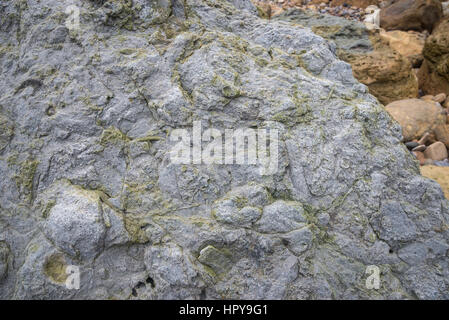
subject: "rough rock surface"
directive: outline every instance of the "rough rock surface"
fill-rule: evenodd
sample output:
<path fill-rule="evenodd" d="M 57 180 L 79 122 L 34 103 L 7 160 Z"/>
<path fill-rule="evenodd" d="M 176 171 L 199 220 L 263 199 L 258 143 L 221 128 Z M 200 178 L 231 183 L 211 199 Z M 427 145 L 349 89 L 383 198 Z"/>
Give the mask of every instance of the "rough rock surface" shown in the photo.
<path fill-rule="evenodd" d="M 392 50 L 388 47 L 380 47 L 368 54 L 348 53 L 343 58 L 351 64 L 354 76 L 361 82 L 368 86 L 371 94 L 377 97 L 381 103 L 386 105 L 394 101 L 410 98 L 416 98 L 418 95 L 418 79 L 411 67 L 411 63 L 409 59 L 397 52 Z"/>
<path fill-rule="evenodd" d="M 435 95 L 443 92 L 449 95 L 449 17 L 445 17 L 438 25 L 433 32 L 427 39 L 423 50 L 423 54 L 425 59 L 419 71 L 418 75 L 420 86 L 425 93 Z"/>
<path fill-rule="evenodd" d="M 440 0 L 392 0 L 391 4 L 381 9 L 380 14 L 380 26 L 387 30 L 402 30 L 406 31 L 410 30 L 421 31 L 426 30 L 431 32 L 443 15 L 443 9 Z"/>
<path fill-rule="evenodd" d="M 394 31 L 380 32 L 380 37 L 384 39 L 388 42 L 389 47 L 401 54 L 403 56 L 407 57 L 411 63 L 413 67 L 418 68 L 420 67 L 424 58 L 422 53 L 425 42 L 425 36 L 421 33 L 411 31 L 407 32 L 396 30 Z"/>
<path fill-rule="evenodd" d="M 248 10 L 236 9 L 231 2 L 219 1 L 95 1 L 2 1 L 0 32 L 0 101 L 2 121 L 0 165 L 0 298 L 30 299 L 81 298 L 157 299 L 168 298 L 217 299 L 227 298 L 280 299 L 363 298 L 412 299 L 449 298 L 449 260 L 448 203 L 437 183 L 420 176 L 417 163 L 401 142 L 401 129 L 365 87 L 353 78 L 350 66 L 336 58 L 335 47 L 306 28 L 286 22 L 262 20 Z M 274 175 L 262 176 L 256 165 L 176 165 L 169 161 L 170 130 L 191 127 L 194 120 L 202 120 L 203 126 L 221 129 L 243 127 L 266 127 L 279 129 L 279 169 Z M 64 271 L 68 265 L 78 265 L 81 274 L 79 291 L 66 288 Z M 73 3 L 80 8 L 80 30 L 67 30 L 65 8 Z M 367 289 L 365 270 L 371 264 L 381 268 L 381 289 Z M 232 3 L 246 6 L 243 0 Z"/>
<path fill-rule="evenodd" d="M 408 58 L 388 46 L 388 42 L 376 34 L 371 34 L 362 22 L 350 21 L 346 19 L 325 14 L 320 14 L 296 9 L 287 11 L 273 19 L 297 23 L 309 27 L 317 34 L 336 43 L 338 57 L 351 64 L 354 76 L 361 82 L 369 87 L 370 93 L 377 97 L 381 103 L 386 104 L 398 100 L 418 97 L 418 79 L 413 71 Z"/>
<path fill-rule="evenodd" d="M 273 20 L 287 21 L 310 28 L 315 33 L 336 43 L 337 51 L 348 51 L 360 53 L 367 53 L 373 51 L 373 45 L 370 39 L 370 33 L 362 22 L 352 21 L 343 18 L 327 14 L 321 14 L 309 10 L 291 9 L 292 10 L 287 10 L 273 18 Z"/>

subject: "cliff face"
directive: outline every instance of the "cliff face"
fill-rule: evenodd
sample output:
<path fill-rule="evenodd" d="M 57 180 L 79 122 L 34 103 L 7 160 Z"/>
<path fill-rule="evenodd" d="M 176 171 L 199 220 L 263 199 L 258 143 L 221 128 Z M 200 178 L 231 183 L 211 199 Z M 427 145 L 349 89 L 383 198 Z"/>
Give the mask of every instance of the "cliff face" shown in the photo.
<path fill-rule="evenodd" d="M 448 298 L 449 260 L 448 205 L 438 184 L 420 176 L 416 161 L 401 143 L 401 131 L 367 89 L 353 78 L 350 66 L 335 57 L 335 47 L 302 26 L 286 22 L 259 19 L 249 1 L 166 1 L 124 0 L 92 1 L 6 1 L 0 4 L 0 177 L 0 298 L 115 298 L 158 299 L 167 298 L 304 299 L 331 298 Z M 170 156 L 174 143 L 171 138 L 176 128 L 190 131 L 195 125 L 218 130 L 245 128 L 266 129 L 277 133 L 278 153 L 276 170 L 264 175 L 259 165 L 174 163 Z M 365 269 L 372 264 L 380 269 L 380 289 L 367 289 Z M 66 288 L 66 266 L 78 266 L 80 273 L 80 290 Z M 73 19 L 78 8 L 79 27 Z"/>

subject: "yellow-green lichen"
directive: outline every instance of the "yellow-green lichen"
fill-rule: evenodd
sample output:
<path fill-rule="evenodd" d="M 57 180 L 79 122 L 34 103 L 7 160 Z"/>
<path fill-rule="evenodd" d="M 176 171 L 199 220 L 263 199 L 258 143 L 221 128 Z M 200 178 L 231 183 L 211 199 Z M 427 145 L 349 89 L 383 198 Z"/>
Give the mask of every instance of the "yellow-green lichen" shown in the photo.
<path fill-rule="evenodd" d="M 39 163 L 37 160 L 28 159 L 20 163 L 19 166 L 18 173 L 14 177 L 17 187 L 21 193 L 25 195 L 28 200 L 31 200 L 32 196 L 34 176 L 35 176 L 36 170 Z"/>
<path fill-rule="evenodd" d="M 68 267 L 62 254 L 58 253 L 52 255 L 46 259 L 43 269 L 45 275 L 52 281 L 60 284 L 65 282 L 67 278 L 66 269 Z"/>
<path fill-rule="evenodd" d="M 128 142 L 131 140 L 126 135 L 118 129 L 112 126 L 103 131 L 100 138 L 100 143 L 103 147 L 104 146 L 111 144 L 120 144 L 124 142 Z"/>
<path fill-rule="evenodd" d="M 56 201 L 54 200 L 50 200 L 50 202 L 49 200 L 45 206 L 44 210 L 42 212 L 42 216 L 45 220 L 47 218 L 51 210 L 54 206 L 56 203 Z"/>

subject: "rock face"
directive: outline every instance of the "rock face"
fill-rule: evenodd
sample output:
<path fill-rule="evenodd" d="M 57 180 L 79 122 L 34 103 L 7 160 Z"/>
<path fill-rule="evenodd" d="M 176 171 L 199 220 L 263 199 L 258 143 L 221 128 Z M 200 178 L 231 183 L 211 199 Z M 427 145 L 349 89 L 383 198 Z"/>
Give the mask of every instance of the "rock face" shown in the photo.
<path fill-rule="evenodd" d="M 316 13 L 312 11 L 305 11 L 298 9 L 292 9 L 283 12 L 283 13 L 273 18 L 275 21 L 286 21 L 304 26 L 310 28 L 315 33 L 329 40 L 332 40 L 337 45 L 337 51 L 364 53 L 370 52 L 374 49 L 370 39 L 370 33 L 366 28 L 362 22 L 350 21 L 346 19 L 332 15 Z"/>
<path fill-rule="evenodd" d="M 370 93 L 378 98 L 385 105 L 393 101 L 418 97 L 418 80 L 407 57 L 389 47 L 387 41 L 377 35 L 370 35 L 364 24 L 333 16 L 297 10 L 290 10 L 276 17 L 276 20 L 288 21 L 309 27 L 317 34 L 336 43 L 338 57 L 351 64 L 354 76 L 361 82 L 369 87 Z"/>
<path fill-rule="evenodd" d="M 381 103 L 386 105 L 394 101 L 410 98 L 414 98 L 418 96 L 418 80 L 411 67 L 411 61 L 399 53 L 387 48 L 380 48 L 368 54 L 347 53 L 345 60 L 351 63 L 354 75 L 358 80 L 368 86 L 371 94 L 377 97 Z"/>
<path fill-rule="evenodd" d="M 449 95 L 449 17 L 447 17 L 440 22 L 433 32 L 427 39 L 424 47 L 423 54 L 425 58 L 424 62 L 418 73 L 420 88 L 427 94 L 435 95 L 443 92 Z"/>
<path fill-rule="evenodd" d="M 387 30 L 402 30 L 406 31 L 410 30 L 421 31 L 426 30 L 430 32 L 443 15 L 443 11 L 441 3 L 439 0 L 393 0 L 391 4 L 381 9 L 380 16 L 380 23 L 381 27 Z"/>
<path fill-rule="evenodd" d="M 9 249 L 5 242 L 0 242 L 0 281 L 7 275 L 8 267 L 8 259 L 10 254 L 10 250 Z"/>
<path fill-rule="evenodd" d="M 420 139 L 426 132 L 433 133 L 437 127 L 446 125 L 446 117 L 441 106 L 437 103 L 432 101 L 427 101 L 419 99 L 407 99 L 393 102 L 387 105 L 385 108 L 390 114 L 400 125 L 402 129 L 402 134 L 405 141 L 410 141 L 416 139 Z"/>
<path fill-rule="evenodd" d="M 422 33 L 414 32 L 407 32 L 395 30 L 395 31 L 380 32 L 380 37 L 387 41 L 390 48 L 404 56 L 410 61 L 413 67 L 419 68 L 424 58 L 422 53 L 424 46 L 426 40 Z"/>
<path fill-rule="evenodd" d="M 449 258 L 448 203 L 437 183 L 422 177 L 414 157 L 402 146 L 400 128 L 365 87 L 353 78 L 350 66 L 336 57 L 335 47 L 308 29 L 288 22 L 262 20 L 247 9 L 236 9 L 237 2 L 215 1 L 70 1 L 51 0 L 36 2 L 3 2 L 0 7 L 1 76 L 0 80 L 1 114 L 8 129 L 3 126 L 0 155 L 0 299 L 91 299 L 95 298 L 140 299 L 306 299 L 449 298 Z M 204 129 L 264 128 L 278 131 L 279 153 L 276 172 L 262 176 L 259 165 L 174 163 L 171 158 L 173 130 L 191 128 L 199 120 Z M 367 289 L 365 272 L 371 264 L 379 267 L 381 276 L 379 290 Z M 65 287 L 67 266 L 78 266 L 80 273 L 80 290 Z M 74 4 L 80 9 L 80 27 L 66 26 L 66 7 Z"/>

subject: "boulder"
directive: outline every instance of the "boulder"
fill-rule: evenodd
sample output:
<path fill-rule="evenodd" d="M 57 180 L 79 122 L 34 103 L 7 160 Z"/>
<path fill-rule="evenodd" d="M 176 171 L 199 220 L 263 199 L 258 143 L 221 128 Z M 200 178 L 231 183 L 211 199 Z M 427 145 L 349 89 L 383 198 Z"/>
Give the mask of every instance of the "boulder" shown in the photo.
<path fill-rule="evenodd" d="M 298 10 L 289 10 L 276 17 L 276 20 L 288 21 L 309 27 L 317 34 L 327 39 L 334 41 L 337 47 L 337 56 L 352 65 L 353 75 L 361 82 L 369 87 L 370 93 L 377 97 L 381 103 L 386 104 L 398 100 L 409 98 L 414 98 L 418 96 L 418 81 L 410 62 L 407 58 L 389 47 L 387 41 L 376 34 L 372 35 L 367 29 L 363 23 L 357 22 L 334 16 Z"/>
<path fill-rule="evenodd" d="M 436 98 L 432 95 L 427 95 L 420 97 L 421 100 L 428 101 L 434 101 L 434 98 Z"/>
<path fill-rule="evenodd" d="M 410 141 L 415 139 L 419 139 L 427 132 L 434 132 L 435 128 L 442 125 L 445 125 L 446 121 L 445 116 L 442 112 L 443 110 L 439 104 L 435 102 L 421 100 L 419 99 L 409 99 L 392 102 L 385 107 L 385 108 L 389 113 L 401 126 L 404 141 Z"/>
<path fill-rule="evenodd" d="M 437 125 L 434 130 L 434 132 L 436 139 L 437 140 L 443 143 L 449 148 L 449 126 L 446 124 L 441 124 L 443 125 Z M 447 115 L 446 117 L 446 122 L 447 124 Z"/>
<path fill-rule="evenodd" d="M 446 100 L 447 97 L 445 93 L 440 93 L 442 94 L 439 94 L 434 97 L 434 101 L 439 102 L 437 103 L 443 104 Z"/>
<path fill-rule="evenodd" d="M 421 176 L 415 159 L 401 142 L 401 129 L 367 88 L 353 77 L 351 66 L 337 57 L 337 46 L 296 22 L 262 19 L 242 0 L 153 0 L 73 1 L 79 6 L 82 23 L 64 30 L 66 2 L 57 0 L 40 1 L 2 1 L 0 8 L 0 105 L 10 132 L 3 132 L 0 162 L 0 299 L 135 299 L 143 300 L 250 299 L 449 299 L 449 231 L 449 204 L 437 183 Z M 80 290 L 70 290 L 64 285 L 68 265 L 80 268 Z M 366 289 L 367 266 L 378 266 L 381 286 L 379 290 Z"/>
<path fill-rule="evenodd" d="M 424 46 L 426 37 L 421 33 L 411 31 L 407 32 L 397 30 L 393 31 L 380 31 L 380 37 L 387 41 L 390 48 L 391 48 L 399 53 L 409 59 L 411 63 L 414 68 L 419 68 L 424 58 L 422 53 Z"/>
<path fill-rule="evenodd" d="M 443 15 L 443 11 L 441 3 L 439 0 L 398 0 L 391 3 L 391 4 L 381 9 L 380 16 L 380 26 L 386 30 L 402 30 L 406 31 L 410 30 L 421 31 L 425 30 L 432 32 L 435 25 Z"/>
<path fill-rule="evenodd" d="M 449 96 L 449 17 L 445 17 L 438 25 L 433 32 L 427 39 L 423 50 L 423 54 L 425 59 L 419 71 L 418 75 L 420 88 L 422 89 L 424 93 L 436 95 L 442 92 Z"/>
<path fill-rule="evenodd" d="M 9 258 L 10 254 L 10 250 L 8 245 L 3 241 L 0 241 L 0 281 L 7 275 Z"/>
<path fill-rule="evenodd" d="M 429 159 L 436 161 L 440 161 L 445 159 L 448 157 L 448 153 L 446 147 L 443 143 L 438 141 L 428 146 L 424 152 L 424 156 Z"/>
<path fill-rule="evenodd" d="M 354 54 L 348 53 L 344 55 L 344 59 L 351 64 L 354 75 L 359 81 L 368 86 L 371 93 L 378 98 L 380 102 L 386 105 L 394 101 L 410 98 L 416 98 L 418 95 L 418 79 L 414 73 L 409 60 L 397 52 L 393 51 L 388 48 L 379 49 L 367 54 Z"/>

